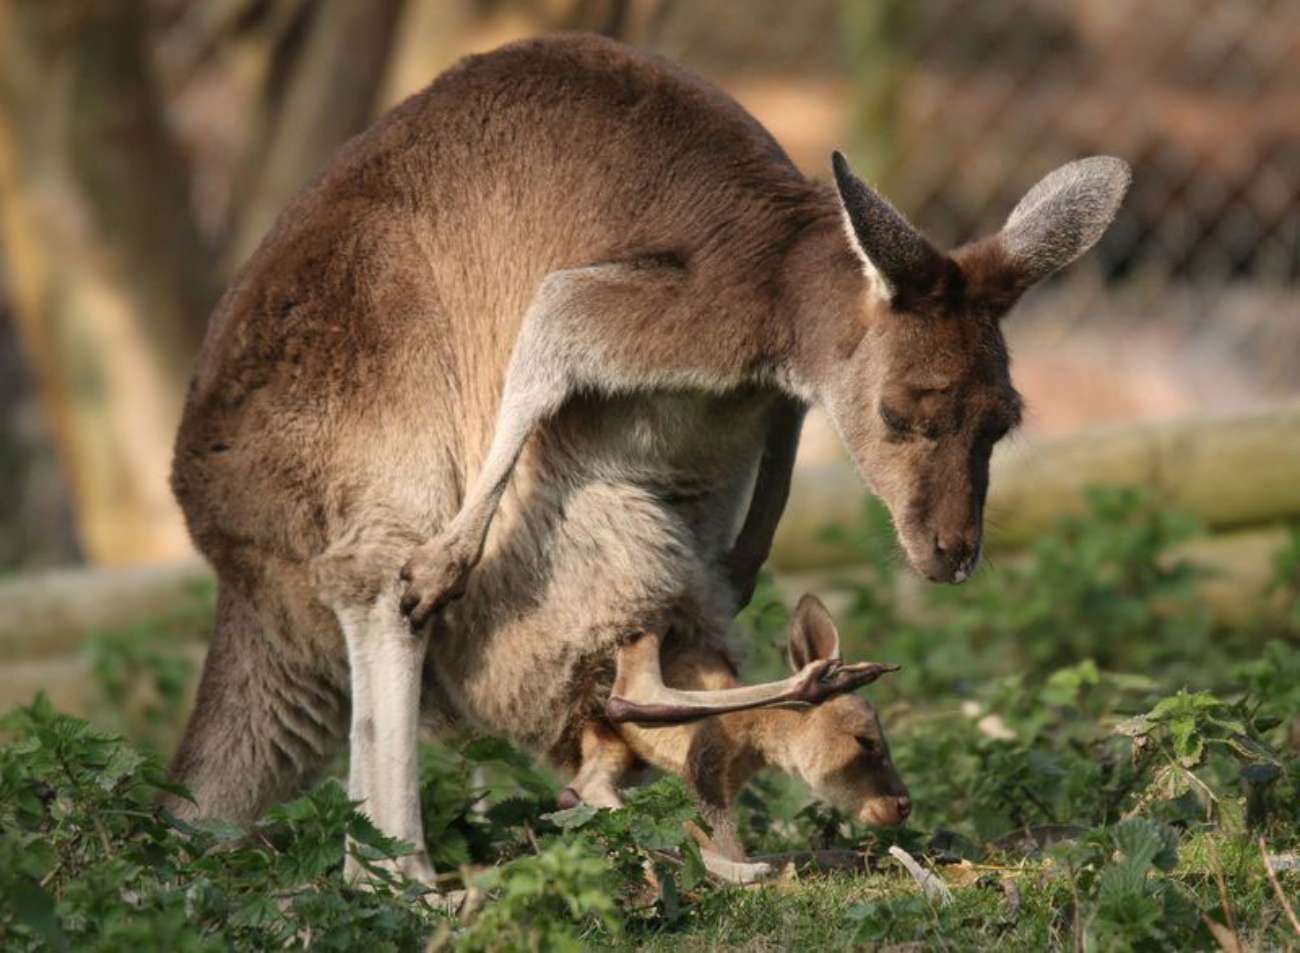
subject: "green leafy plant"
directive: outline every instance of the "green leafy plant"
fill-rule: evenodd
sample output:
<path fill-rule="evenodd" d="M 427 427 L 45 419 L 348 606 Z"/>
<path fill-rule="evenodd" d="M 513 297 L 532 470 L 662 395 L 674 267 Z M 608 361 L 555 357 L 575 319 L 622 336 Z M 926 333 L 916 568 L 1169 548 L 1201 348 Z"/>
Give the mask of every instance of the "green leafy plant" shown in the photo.
<path fill-rule="evenodd" d="M 430 854 L 446 889 L 471 884 L 485 904 L 467 925 L 448 917 L 423 887 L 395 876 L 386 862 L 414 848 L 382 837 L 330 779 L 248 828 L 181 822 L 156 806 L 168 783 L 153 750 L 168 746 L 191 675 L 167 647 L 168 625 L 101 637 L 92 648 L 92 669 L 103 703 L 94 713 L 99 724 L 130 733 L 143 747 L 55 711 L 42 699 L 0 721 L 0 946 L 6 949 L 356 949 L 565 950 L 583 948 L 852 948 L 861 944 L 916 944 L 937 948 L 1207 949 L 1231 935 L 1253 948 L 1283 948 L 1297 941 L 1262 865 L 1258 836 L 1264 837 L 1284 893 L 1296 887 L 1289 859 L 1300 849 L 1300 650 L 1285 623 L 1216 625 L 1196 592 L 1203 572 L 1175 554 L 1196 527 L 1140 491 L 1100 490 L 1021 557 L 996 560 L 960 589 L 925 588 L 905 598 L 883 508 L 868 502 L 859 523 L 833 534 L 865 567 L 835 580 L 845 655 L 901 662 L 905 669 L 869 689 L 916 807 L 908 828 L 874 832 L 811 800 L 799 782 L 781 774 L 762 775 L 741 797 L 738 814 L 751 853 L 829 848 L 861 851 L 869 872 L 790 880 L 767 890 L 728 888 L 709 879 L 686 823 L 700 824 L 694 801 L 674 778 L 627 792 L 624 809 L 553 811 L 557 781 L 502 741 L 465 735 L 421 752 L 422 807 Z M 735 631 L 748 678 L 783 672 L 790 586 L 766 573 Z M 951 883 L 951 904 L 926 897 L 887 851 L 897 845 Z M 1276 593 L 1292 599 L 1300 538 L 1293 534 L 1278 557 Z M 373 878 L 364 890 L 347 884 L 341 870 L 348 850 Z"/>
<path fill-rule="evenodd" d="M 606 854 L 622 885 L 626 901 L 644 890 L 646 868 L 652 869 L 659 886 L 659 912 L 670 921 L 679 917 L 682 893 L 694 889 L 704 882 L 706 873 L 698 846 L 687 830 L 687 823 L 707 831 L 694 802 L 677 778 L 663 778 L 656 782 L 628 792 L 625 806 L 616 810 L 600 809 L 585 805 L 545 815 L 544 819 L 564 832 L 579 832 L 592 849 Z"/>
<path fill-rule="evenodd" d="M 621 922 L 617 916 L 613 868 L 604 854 L 585 838 L 569 842 L 557 841 L 550 843 L 536 855 L 521 857 L 504 867 L 491 870 L 477 879 L 478 888 L 492 892 L 493 901 L 467 932 L 458 938 L 457 948 L 466 951 L 578 951 L 597 936 L 606 943 L 619 935 Z"/>
<path fill-rule="evenodd" d="M 159 639 L 156 631 L 148 627 L 95 635 L 88 641 L 86 650 L 92 677 L 99 694 L 98 709 L 103 719 L 157 750 L 162 750 L 174 741 L 177 726 L 184 721 L 187 692 L 195 670 L 194 661 Z"/>
<path fill-rule="evenodd" d="M 280 806 L 252 831 L 182 823 L 154 805 L 161 792 L 184 793 L 171 785 L 154 757 L 77 719 L 54 711 L 43 697 L 5 717 L 0 728 L 12 738 L 0 751 L 0 946 L 9 950 L 163 948 L 184 950 L 310 946 L 321 949 L 350 949 L 363 940 L 379 948 L 410 946 L 426 933 L 434 915 L 418 901 L 419 890 L 394 878 L 377 862 L 411 849 L 379 834 L 364 816 L 357 814 L 336 782 L 328 782 L 300 799 Z M 361 892 L 344 884 L 340 875 L 346 841 L 375 876 L 376 887 Z"/>
<path fill-rule="evenodd" d="M 1269 587 L 1270 592 L 1276 594 L 1286 602 L 1289 628 L 1294 632 L 1300 632 L 1300 524 L 1293 524 L 1288 529 L 1285 543 L 1274 555 L 1273 563 L 1274 571 Z"/>

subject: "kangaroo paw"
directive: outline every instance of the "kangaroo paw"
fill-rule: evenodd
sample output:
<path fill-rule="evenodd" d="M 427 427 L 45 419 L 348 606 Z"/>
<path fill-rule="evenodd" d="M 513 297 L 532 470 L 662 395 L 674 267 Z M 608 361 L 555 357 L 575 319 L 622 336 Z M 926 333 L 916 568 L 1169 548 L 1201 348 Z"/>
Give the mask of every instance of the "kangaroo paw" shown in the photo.
<path fill-rule="evenodd" d="M 463 594 L 466 582 L 475 562 L 473 556 L 453 540 L 447 541 L 440 537 L 419 547 L 401 570 L 401 579 L 406 586 L 399 606 L 414 630 L 420 629 L 436 611 Z"/>

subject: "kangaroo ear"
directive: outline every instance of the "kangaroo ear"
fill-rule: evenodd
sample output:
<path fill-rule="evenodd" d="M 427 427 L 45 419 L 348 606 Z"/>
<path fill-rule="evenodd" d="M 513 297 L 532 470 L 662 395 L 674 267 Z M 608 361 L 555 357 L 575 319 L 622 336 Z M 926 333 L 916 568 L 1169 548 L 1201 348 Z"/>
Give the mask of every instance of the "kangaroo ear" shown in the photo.
<path fill-rule="evenodd" d="M 908 293 L 923 293 L 933 287 L 942 273 L 944 257 L 885 199 L 854 175 L 842 153 L 837 150 L 832 155 L 832 166 L 850 244 L 863 262 L 864 268 L 881 296 L 890 300 Z"/>
<path fill-rule="evenodd" d="M 1115 157 L 1096 156 L 1068 163 L 1046 176 L 1025 195 L 1011 214 L 998 237 L 1008 263 L 1016 274 L 1016 283 L 1022 290 L 1077 259 L 1095 244 L 1115 217 L 1131 180 L 1131 172 L 1127 163 Z"/>
<path fill-rule="evenodd" d="M 840 658 L 839 634 L 831 615 L 820 600 L 814 595 L 805 593 L 799 601 L 789 627 L 788 642 L 788 655 L 791 668 L 797 672 L 813 661 Z"/>

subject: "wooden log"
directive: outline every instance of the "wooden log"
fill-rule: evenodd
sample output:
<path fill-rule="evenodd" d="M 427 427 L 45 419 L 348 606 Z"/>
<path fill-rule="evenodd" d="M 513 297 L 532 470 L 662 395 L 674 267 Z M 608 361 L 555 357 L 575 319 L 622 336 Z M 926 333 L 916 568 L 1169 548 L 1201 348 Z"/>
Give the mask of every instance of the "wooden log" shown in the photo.
<path fill-rule="evenodd" d="M 197 560 L 183 563 L 113 569 L 66 569 L 16 577 L 0 583 L 0 668 L 15 660 L 53 659 L 80 650 L 88 634 L 127 629 L 193 615 L 195 639 L 211 629 L 213 584 L 210 570 Z"/>
<path fill-rule="evenodd" d="M 1195 514 L 1211 531 L 1281 523 L 1300 516 L 1300 402 L 1292 402 L 1237 416 L 1102 429 L 1061 437 L 1012 441 L 995 454 L 988 509 L 986 543 L 991 549 L 1014 550 L 1050 528 L 1060 516 L 1081 509 L 1083 488 L 1094 485 L 1142 485 L 1151 487 L 1162 501 Z M 844 564 L 847 555 L 842 547 L 830 546 L 819 537 L 826 526 L 851 527 L 859 519 L 866 493 L 856 471 L 845 463 L 800 468 L 796 475 L 790 502 L 774 542 L 771 561 L 776 569 L 794 571 Z"/>
<path fill-rule="evenodd" d="M 1248 413 L 1209 420 L 1187 419 L 1168 423 L 1091 431 L 1048 440 L 1013 442 L 996 459 L 989 500 L 991 543 L 1002 548 L 1016 548 L 1048 529 L 1061 514 L 1080 510 L 1082 489 L 1090 485 L 1145 485 L 1169 505 L 1194 514 L 1210 529 L 1220 530 L 1283 522 L 1300 516 L 1300 402 L 1291 402 Z"/>
<path fill-rule="evenodd" d="M 1286 542 L 1286 531 L 1278 526 L 1242 530 L 1194 539 L 1172 549 L 1170 559 L 1187 559 L 1209 572 L 1197 585 L 1198 596 L 1219 623 L 1226 625 L 1240 625 L 1261 619 L 1276 619 L 1286 611 L 1284 594 L 1267 592 L 1274 571 L 1273 556 Z M 806 592 L 815 592 L 822 597 L 833 615 L 841 616 L 851 610 L 850 601 L 846 593 L 833 591 L 835 581 L 871 581 L 870 570 L 859 566 L 821 566 L 807 570 L 777 574 L 775 582 L 784 600 L 791 604 Z M 896 593 L 902 613 L 909 618 L 923 618 L 926 584 L 918 575 L 901 571 L 895 577 Z M 1022 558 L 1012 554 L 1011 560 Z"/>

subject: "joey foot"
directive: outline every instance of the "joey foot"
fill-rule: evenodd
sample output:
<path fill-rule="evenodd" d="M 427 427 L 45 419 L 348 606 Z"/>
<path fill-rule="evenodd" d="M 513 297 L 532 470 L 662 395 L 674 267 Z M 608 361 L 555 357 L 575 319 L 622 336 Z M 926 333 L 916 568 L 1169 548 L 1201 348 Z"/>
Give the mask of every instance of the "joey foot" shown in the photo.
<path fill-rule="evenodd" d="M 869 662 L 845 664 L 836 658 L 809 664 L 800 674 L 800 684 L 797 688 L 795 700 L 811 705 L 817 705 L 831 698 L 847 693 L 874 681 L 883 674 L 899 671 L 900 666 L 892 664 Z"/>
<path fill-rule="evenodd" d="M 455 540 L 440 536 L 418 547 L 401 570 L 400 577 L 405 586 L 400 603 L 401 612 L 407 617 L 413 630 L 419 630 L 436 611 L 463 595 L 468 576 L 478 559 Z"/>

